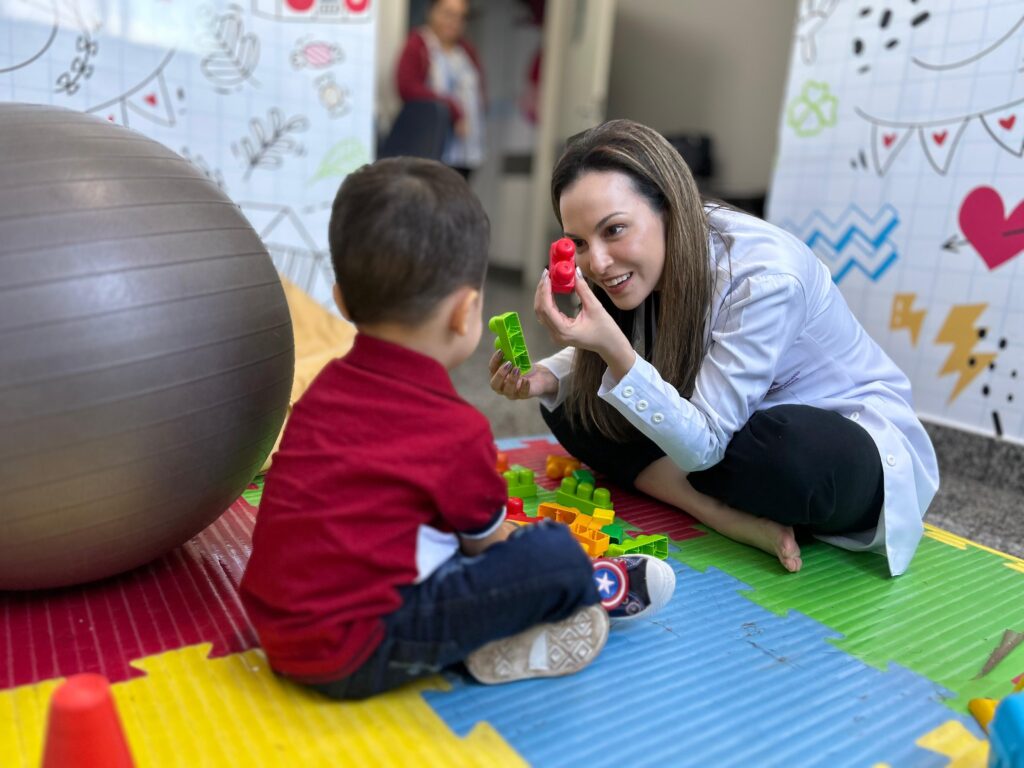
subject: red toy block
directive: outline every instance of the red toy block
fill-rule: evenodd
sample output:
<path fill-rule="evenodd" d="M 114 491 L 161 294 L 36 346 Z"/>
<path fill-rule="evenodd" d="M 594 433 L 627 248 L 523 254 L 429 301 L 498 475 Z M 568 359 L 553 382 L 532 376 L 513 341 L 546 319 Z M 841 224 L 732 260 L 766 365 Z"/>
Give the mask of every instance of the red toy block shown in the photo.
<path fill-rule="evenodd" d="M 549 277 L 551 284 L 552 292 L 564 294 L 571 293 L 575 287 L 576 266 L 575 261 L 575 247 L 573 241 L 568 238 L 561 238 L 552 244 L 549 253 Z"/>
<path fill-rule="evenodd" d="M 107 679 L 101 675 L 86 673 L 71 676 L 57 688 L 51 699 L 42 768 L 132 768 L 133 762 L 124 732 L 113 701 Z"/>
<path fill-rule="evenodd" d="M 506 505 L 506 519 L 512 522 L 523 523 L 532 523 L 537 521 L 537 518 L 526 515 L 524 511 L 523 500 L 517 497 L 508 497 Z"/>
<path fill-rule="evenodd" d="M 509 461 L 507 453 L 502 452 L 498 452 L 497 455 L 496 468 L 499 473 L 503 473 L 509 470 Z"/>

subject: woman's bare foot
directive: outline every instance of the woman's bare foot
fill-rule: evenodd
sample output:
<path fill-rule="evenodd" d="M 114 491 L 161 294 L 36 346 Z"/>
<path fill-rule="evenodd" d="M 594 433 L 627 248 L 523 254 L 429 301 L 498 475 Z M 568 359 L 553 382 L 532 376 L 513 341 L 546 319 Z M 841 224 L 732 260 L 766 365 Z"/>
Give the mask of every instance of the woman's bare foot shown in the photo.
<path fill-rule="evenodd" d="M 750 543 L 768 553 L 776 555 L 784 568 L 791 573 L 798 572 L 802 567 L 801 552 L 796 540 L 793 528 L 764 518 L 755 518 L 762 526 L 762 534 L 756 537 L 761 540 Z"/>
<path fill-rule="evenodd" d="M 649 465 L 641 472 L 634 484 L 639 490 L 662 501 L 684 510 L 707 526 L 728 537 L 776 556 L 784 568 L 790 572 L 798 572 L 802 567 L 801 552 L 796 540 L 793 528 L 765 518 L 760 518 L 732 508 L 714 498 L 701 494 L 690 485 L 685 473 L 680 470 L 666 456 Z"/>
<path fill-rule="evenodd" d="M 787 571 L 793 573 L 800 571 L 802 567 L 801 551 L 796 539 L 793 528 L 765 518 L 759 518 L 729 507 L 723 503 L 705 496 L 706 501 L 697 513 L 689 512 L 720 533 L 740 542 L 754 547 L 776 557 Z"/>

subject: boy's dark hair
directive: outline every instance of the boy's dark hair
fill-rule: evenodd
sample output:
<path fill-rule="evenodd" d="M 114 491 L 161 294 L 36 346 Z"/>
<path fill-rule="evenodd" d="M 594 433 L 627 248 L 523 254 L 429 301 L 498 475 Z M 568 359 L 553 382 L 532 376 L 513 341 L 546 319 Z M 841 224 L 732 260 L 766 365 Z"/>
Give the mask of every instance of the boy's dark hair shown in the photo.
<path fill-rule="evenodd" d="M 349 318 L 355 323 L 397 322 L 411 325 L 425 319 L 442 299 L 461 286 L 481 287 L 486 273 L 490 223 L 480 203 L 460 174 L 435 161 L 414 158 L 386 158 L 356 170 L 344 180 L 334 201 L 329 228 L 330 251 L 335 275 Z"/>

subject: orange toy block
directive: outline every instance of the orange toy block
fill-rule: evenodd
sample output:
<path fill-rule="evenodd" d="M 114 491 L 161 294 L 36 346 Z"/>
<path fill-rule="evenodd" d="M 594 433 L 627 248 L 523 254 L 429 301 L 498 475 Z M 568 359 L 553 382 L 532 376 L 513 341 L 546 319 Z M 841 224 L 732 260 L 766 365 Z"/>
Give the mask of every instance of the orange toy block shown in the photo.
<path fill-rule="evenodd" d="M 497 452 L 497 461 L 496 468 L 499 473 L 503 473 L 509 470 L 510 467 L 507 453 L 501 452 Z"/>
<path fill-rule="evenodd" d="M 588 518 L 584 515 L 580 515 L 575 523 L 569 527 L 573 535 L 590 557 L 600 557 L 607 551 L 610 545 L 610 537 L 598 529 L 591 528 L 587 523 L 579 518 Z"/>
<path fill-rule="evenodd" d="M 582 467 L 581 463 L 575 458 L 568 456 L 548 455 L 546 458 L 546 465 L 545 472 L 547 477 L 552 480 L 558 480 L 571 475 L 573 471 Z"/>
<path fill-rule="evenodd" d="M 600 530 L 604 524 L 601 523 L 588 515 L 582 514 L 578 514 L 573 524 L 575 526 L 579 527 L 580 530 Z"/>
<path fill-rule="evenodd" d="M 537 517 L 551 520 L 571 526 L 579 514 L 577 510 L 558 504 L 550 502 L 539 504 Z"/>

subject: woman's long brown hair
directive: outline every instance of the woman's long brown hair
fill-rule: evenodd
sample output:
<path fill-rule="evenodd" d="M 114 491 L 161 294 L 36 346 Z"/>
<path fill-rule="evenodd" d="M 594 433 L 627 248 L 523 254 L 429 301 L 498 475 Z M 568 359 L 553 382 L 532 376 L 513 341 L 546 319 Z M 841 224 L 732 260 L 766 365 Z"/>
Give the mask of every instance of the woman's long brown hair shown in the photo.
<path fill-rule="evenodd" d="M 561 225 L 560 196 L 585 173 L 593 171 L 615 171 L 628 176 L 635 189 L 662 218 L 665 229 L 665 262 L 659 286 L 660 301 L 647 303 L 650 312 L 657 305 L 657 332 L 653 347 L 645 352 L 662 377 L 687 397 L 692 394 L 695 379 L 705 354 L 705 327 L 713 290 L 713 274 L 709 259 L 709 223 L 697 185 L 681 156 L 657 131 L 629 120 L 612 120 L 571 138 L 553 171 L 551 184 L 552 204 Z M 612 439 L 630 440 L 639 436 L 633 427 L 597 394 L 606 365 L 597 353 L 577 349 L 565 408 L 570 425 L 589 431 L 596 430 Z M 595 293 L 629 339 L 633 338 L 635 310 L 619 311 L 600 287 L 594 286 Z"/>

